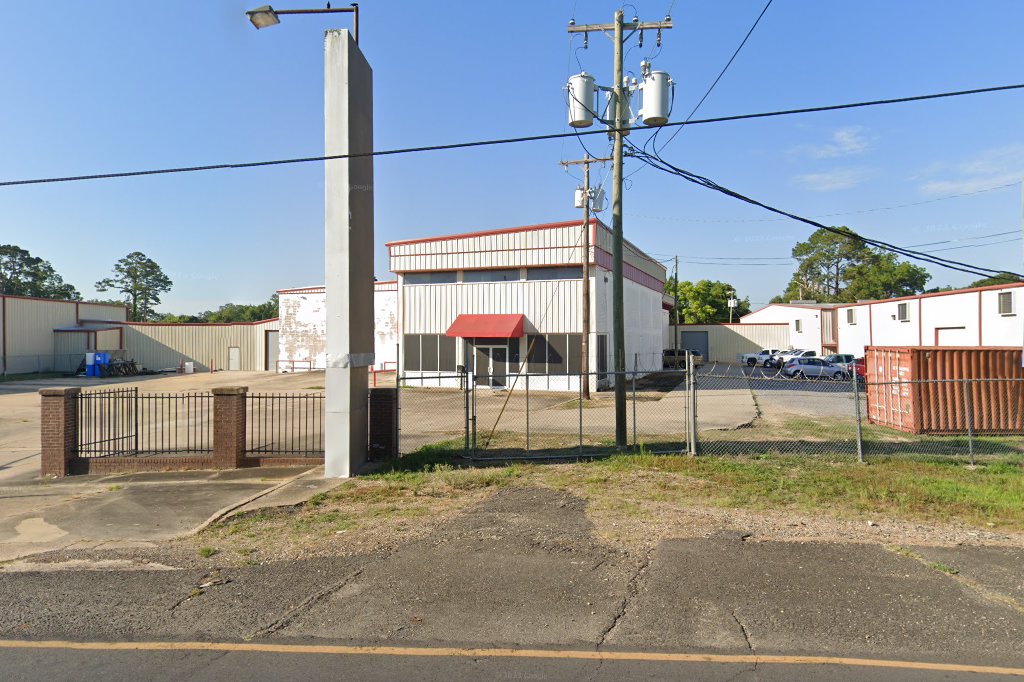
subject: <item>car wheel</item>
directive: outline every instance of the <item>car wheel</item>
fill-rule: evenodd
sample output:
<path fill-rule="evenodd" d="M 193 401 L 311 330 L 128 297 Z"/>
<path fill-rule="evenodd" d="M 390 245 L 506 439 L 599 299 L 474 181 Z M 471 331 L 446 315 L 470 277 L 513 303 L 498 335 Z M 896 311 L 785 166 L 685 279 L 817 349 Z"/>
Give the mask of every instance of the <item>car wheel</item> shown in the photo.
<path fill-rule="evenodd" d="M 843 372 L 836 372 L 831 375 L 832 380 L 837 381 L 839 381 L 845 378 L 845 376 Z"/>
<path fill-rule="evenodd" d="M 794 378 L 799 379 L 805 379 L 806 377 L 803 371 L 798 371 L 793 374 Z"/>
<path fill-rule="evenodd" d="M 748 359 L 746 364 L 750 367 L 754 367 L 756 364 L 756 360 L 752 358 Z"/>

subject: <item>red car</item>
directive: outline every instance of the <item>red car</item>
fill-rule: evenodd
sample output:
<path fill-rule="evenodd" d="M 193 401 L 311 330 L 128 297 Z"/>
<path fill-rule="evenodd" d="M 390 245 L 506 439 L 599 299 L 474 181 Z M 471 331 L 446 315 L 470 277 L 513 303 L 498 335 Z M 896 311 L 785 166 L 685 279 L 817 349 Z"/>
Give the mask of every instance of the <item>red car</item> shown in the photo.
<path fill-rule="evenodd" d="M 866 359 L 862 357 L 854 360 L 854 366 L 856 375 L 858 379 L 862 381 L 866 380 Z"/>

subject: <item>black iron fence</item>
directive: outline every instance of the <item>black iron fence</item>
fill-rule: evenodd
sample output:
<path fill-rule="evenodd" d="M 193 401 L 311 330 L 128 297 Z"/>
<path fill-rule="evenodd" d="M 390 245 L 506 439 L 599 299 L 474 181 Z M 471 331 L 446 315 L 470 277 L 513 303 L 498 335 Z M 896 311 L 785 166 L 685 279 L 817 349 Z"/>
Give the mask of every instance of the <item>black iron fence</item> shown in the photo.
<path fill-rule="evenodd" d="M 169 393 L 140 393 L 137 387 L 99 390 L 79 393 L 78 399 L 78 435 L 77 452 L 79 457 L 99 457 L 121 455 L 210 453 L 213 449 L 213 395 L 202 392 Z"/>
<path fill-rule="evenodd" d="M 265 456 L 279 455 L 317 457 L 324 457 L 324 420 L 325 394 L 319 393 L 253 393 L 246 396 L 247 409 L 246 422 L 246 452 L 254 455 Z"/>

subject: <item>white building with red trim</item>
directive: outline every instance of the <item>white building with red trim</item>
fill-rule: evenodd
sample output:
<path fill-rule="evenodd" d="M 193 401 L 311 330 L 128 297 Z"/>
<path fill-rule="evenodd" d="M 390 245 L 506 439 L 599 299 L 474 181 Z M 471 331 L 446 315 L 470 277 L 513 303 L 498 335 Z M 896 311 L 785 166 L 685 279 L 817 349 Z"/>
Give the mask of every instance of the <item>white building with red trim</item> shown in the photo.
<path fill-rule="evenodd" d="M 387 243 L 391 270 L 398 275 L 398 309 L 401 346 L 400 371 L 426 385 L 458 385 L 456 375 L 461 367 L 476 374 L 481 382 L 496 387 L 509 386 L 518 373 L 537 375 L 530 388 L 554 390 L 578 390 L 582 359 L 582 267 L 585 257 L 590 265 L 590 311 L 589 364 L 591 372 L 604 373 L 612 369 L 612 232 L 595 218 L 585 227 L 578 220 Z M 661 368 L 668 313 L 663 303 L 666 268 L 627 241 L 624 246 L 625 357 L 627 370 L 653 371 Z M 583 254 L 583 229 L 589 230 L 590 253 Z M 604 379 L 593 375 L 590 387 L 595 390 Z"/>
<path fill-rule="evenodd" d="M 994 347 L 1021 346 L 1024 342 L 1024 282 L 917 295 L 837 306 L 839 352 L 861 356 L 867 346 L 927 346 Z"/>
<path fill-rule="evenodd" d="M 842 353 L 862 357 L 868 346 L 903 346 L 1007 347 L 1024 345 L 1024 319 L 1021 308 L 1024 304 L 1024 283 L 1014 283 L 844 304 L 821 304 L 810 302 L 795 302 L 769 305 L 741 318 L 743 324 L 776 324 L 788 326 L 791 347 L 814 350 L 819 354 Z"/>

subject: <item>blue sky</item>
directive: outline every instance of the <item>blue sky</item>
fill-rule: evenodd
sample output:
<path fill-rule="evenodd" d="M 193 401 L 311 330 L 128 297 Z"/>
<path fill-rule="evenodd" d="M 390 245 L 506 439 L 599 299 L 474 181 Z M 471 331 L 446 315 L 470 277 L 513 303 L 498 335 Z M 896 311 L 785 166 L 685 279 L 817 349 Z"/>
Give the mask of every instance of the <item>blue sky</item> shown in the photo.
<path fill-rule="evenodd" d="M 350 16 L 283 17 L 282 25 L 256 32 L 242 14 L 252 3 L 210 0 L 89 3 L 8 3 L 1 28 L 0 180 L 313 155 L 323 150 L 322 35 L 325 28 L 349 26 Z M 48 260 L 87 297 L 118 257 L 139 249 L 161 264 L 176 284 L 161 309 L 187 314 L 228 302 L 259 302 L 276 289 L 318 283 L 323 279 L 323 173 L 321 164 L 0 189 L 0 243 L 15 243 Z M 803 215 L 839 213 L 923 201 L 1017 182 L 1024 174 L 1023 93 L 1015 92 L 858 110 L 699 126 L 684 130 L 663 152 L 666 159 L 746 194 Z M 375 72 L 375 146 L 379 149 L 566 131 L 563 82 L 582 67 L 607 85 L 611 78 L 611 42 L 594 34 L 586 51 L 569 42 L 566 23 L 610 22 L 616 2 L 424 2 L 368 0 L 361 3 L 361 44 Z M 698 113 L 698 118 L 1021 82 L 1023 4 L 1014 0 L 975 2 L 815 2 L 776 0 L 736 61 Z M 387 157 L 376 160 L 376 272 L 388 277 L 385 241 L 575 218 L 571 195 L 577 181 L 556 163 L 582 154 L 578 142 L 569 140 Z M 624 199 L 626 237 L 660 257 L 681 256 L 681 278 L 729 280 L 756 304 L 782 291 L 791 273 L 791 263 L 765 266 L 691 263 L 702 258 L 784 257 L 811 229 L 648 169 L 632 176 Z M 629 4 L 643 20 L 659 20 L 671 5 L 674 22 L 654 63 L 677 81 L 675 120 L 686 115 L 714 79 L 762 8 L 762 0 L 718 2 L 651 0 Z M 973 238 L 1021 228 L 1021 192 L 1017 186 L 900 209 L 836 216 L 827 221 L 903 245 L 950 241 L 927 249 L 1007 240 Z M 1021 241 L 939 253 L 994 268 L 1021 268 Z M 655 46 L 651 36 L 627 54 L 626 67 L 634 71 Z M 932 268 L 932 285 L 967 284 L 973 277 Z M 607 149 L 601 135 L 587 141 L 595 154 Z M 321 6 L 281 1 L 278 8 Z"/>

